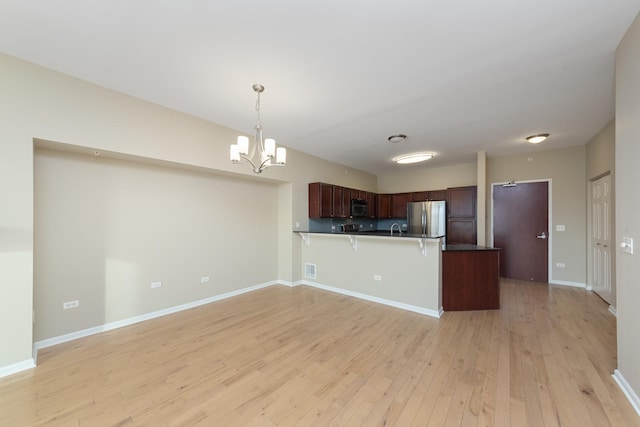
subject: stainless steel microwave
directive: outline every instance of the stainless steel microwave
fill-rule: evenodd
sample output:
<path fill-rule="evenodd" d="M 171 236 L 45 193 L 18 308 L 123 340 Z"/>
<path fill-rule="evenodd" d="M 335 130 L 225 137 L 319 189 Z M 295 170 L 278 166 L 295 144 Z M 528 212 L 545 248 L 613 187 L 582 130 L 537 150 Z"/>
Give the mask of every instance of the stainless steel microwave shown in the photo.
<path fill-rule="evenodd" d="M 368 213 L 367 201 L 360 199 L 351 199 L 350 210 L 350 217 L 366 217 Z"/>

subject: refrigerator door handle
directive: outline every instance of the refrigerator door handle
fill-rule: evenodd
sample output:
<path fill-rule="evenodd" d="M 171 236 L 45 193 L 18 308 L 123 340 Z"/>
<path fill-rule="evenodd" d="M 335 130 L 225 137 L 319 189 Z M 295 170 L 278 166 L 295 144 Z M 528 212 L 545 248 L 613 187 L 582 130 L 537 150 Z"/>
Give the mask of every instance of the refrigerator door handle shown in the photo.
<path fill-rule="evenodd" d="M 422 210 L 422 233 L 423 235 L 426 234 L 427 230 L 427 211 L 424 207 Z"/>

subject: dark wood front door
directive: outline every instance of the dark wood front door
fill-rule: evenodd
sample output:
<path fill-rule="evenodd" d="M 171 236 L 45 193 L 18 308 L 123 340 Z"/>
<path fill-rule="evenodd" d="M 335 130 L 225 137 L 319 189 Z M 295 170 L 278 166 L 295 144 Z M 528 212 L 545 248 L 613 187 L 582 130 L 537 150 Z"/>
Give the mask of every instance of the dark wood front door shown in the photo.
<path fill-rule="evenodd" d="M 493 223 L 494 247 L 501 248 L 500 275 L 503 277 L 547 283 L 548 277 L 548 182 L 532 182 L 506 186 L 496 185 L 493 189 Z"/>

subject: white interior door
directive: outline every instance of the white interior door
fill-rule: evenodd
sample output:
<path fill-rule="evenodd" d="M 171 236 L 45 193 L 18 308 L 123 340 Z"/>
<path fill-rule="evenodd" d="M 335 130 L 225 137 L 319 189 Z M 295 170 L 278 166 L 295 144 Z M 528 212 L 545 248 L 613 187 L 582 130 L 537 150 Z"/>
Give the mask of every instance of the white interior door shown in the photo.
<path fill-rule="evenodd" d="M 610 175 L 606 175 L 592 182 L 591 195 L 592 193 L 592 252 L 593 256 L 592 263 L 592 286 L 594 291 L 610 304 L 612 304 L 611 285 L 611 193 L 611 180 Z"/>

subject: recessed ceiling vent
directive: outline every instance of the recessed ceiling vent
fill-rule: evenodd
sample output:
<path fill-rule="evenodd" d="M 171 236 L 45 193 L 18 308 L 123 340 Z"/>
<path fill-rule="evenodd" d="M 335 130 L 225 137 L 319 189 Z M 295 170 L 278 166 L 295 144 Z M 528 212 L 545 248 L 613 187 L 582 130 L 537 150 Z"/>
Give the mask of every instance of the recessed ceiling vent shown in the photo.
<path fill-rule="evenodd" d="M 305 263 L 305 270 L 304 274 L 305 278 L 312 279 L 316 279 L 316 266 L 315 264 Z"/>

